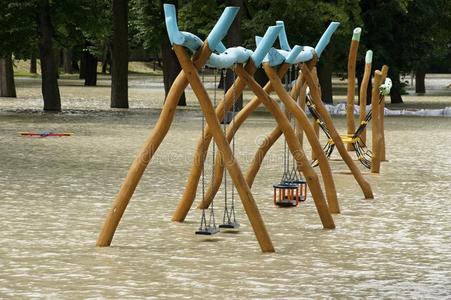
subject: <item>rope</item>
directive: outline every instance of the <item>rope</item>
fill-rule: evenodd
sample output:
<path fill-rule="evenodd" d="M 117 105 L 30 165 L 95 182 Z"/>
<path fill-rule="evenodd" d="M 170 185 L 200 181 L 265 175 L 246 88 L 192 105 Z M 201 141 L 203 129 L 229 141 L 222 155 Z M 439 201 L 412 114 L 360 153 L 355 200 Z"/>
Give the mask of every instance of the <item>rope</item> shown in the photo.
<path fill-rule="evenodd" d="M 224 186 L 224 205 L 223 224 L 227 223 L 226 222 L 226 218 L 229 214 L 228 209 L 228 198 L 227 177 L 227 171 L 225 165 L 225 161 L 223 157 L 224 171 L 223 178 Z M 227 84 L 226 78 L 227 74 L 227 70 L 226 69 L 222 69 L 221 71 L 223 75 L 223 80 L 224 96 L 224 101 L 227 89 L 226 82 Z M 223 127 L 223 131 L 225 135 L 226 133 L 227 113 L 227 111 L 225 106 L 224 104 L 224 108 Z"/>
<path fill-rule="evenodd" d="M 205 164 L 201 162 L 203 161 L 205 157 L 204 153 L 205 147 L 204 138 L 205 140 L 205 129 L 204 131 L 205 123 L 205 117 L 203 113 L 201 121 L 202 120 L 201 124 L 202 128 L 202 157 L 200 162 L 202 163 L 201 179 L 202 181 L 202 201 L 204 201 L 205 189 Z M 202 209 L 201 221 L 200 224 L 199 229 L 200 231 L 204 230 L 207 226 L 206 218 L 205 209 Z M 204 75 L 205 71 L 203 67 L 201 71 L 202 77 L 202 83 L 204 84 L 205 80 Z"/>
<path fill-rule="evenodd" d="M 202 179 L 202 201 L 205 201 L 205 161 L 207 154 L 207 149 L 205 149 L 205 117 L 202 113 L 202 156 L 201 160 L 202 166 L 202 170 L 201 175 Z M 209 212 L 209 219 L 207 225 L 206 214 L 206 209 L 202 209 L 201 223 L 200 224 L 199 231 L 208 231 L 208 228 L 216 228 L 216 225 L 214 211 L 214 201 L 212 201 L 210 205 Z M 205 68 L 202 68 L 201 72 L 202 76 L 202 83 L 205 87 Z M 213 153 L 213 171 L 214 169 L 214 163 L 215 143 L 213 143 L 212 151 Z M 214 102 L 216 102 L 216 93 L 214 96 Z M 216 80 L 216 73 L 215 75 L 215 82 Z"/>

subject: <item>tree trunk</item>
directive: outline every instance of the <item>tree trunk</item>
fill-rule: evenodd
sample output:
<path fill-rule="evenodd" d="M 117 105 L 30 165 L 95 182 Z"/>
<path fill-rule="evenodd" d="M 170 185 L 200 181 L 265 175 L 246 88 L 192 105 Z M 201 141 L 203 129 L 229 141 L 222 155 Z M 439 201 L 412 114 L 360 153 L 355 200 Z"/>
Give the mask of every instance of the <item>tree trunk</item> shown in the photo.
<path fill-rule="evenodd" d="M 112 58 L 111 83 L 111 108 L 129 108 L 128 99 L 128 0 L 112 0 L 112 37 L 111 54 Z"/>
<path fill-rule="evenodd" d="M 37 72 L 37 63 L 36 56 L 33 52 L 31 55 L 30 62 L 30 73 L 32 74 L 36 74 Z"/>
<path fill-rule="evenodd" d="M 232 47 L 241 46 L 241 18 L 242 12 L 244 7 L 243 0 L 227 0 L 225 4 L 227 6 L 232 6 L 239 7 L 240 9 L 231 26 L 226 37 L 227 46 Z M 226 83 L 225 91 L 232 87 L 234 81 L 236 77 L 231 69 L 227 69 L 226 76 L 225 85 Z M 243 98 L 240 94 L 235 103 L 233 108 L 235 112 L 241 110 L 243 106 Z"/>
<path fill-rule="evenodd" d="M 111 65 L 111 59 L 110 48 L 109 46 L 105 46 L 102 60 L 102 71 L 101 69 L 102 74 L 106 74 L 107 73 L 108 65 L 112 66 Z M 111 73 L 111 68 L 109 69 L 110 73 Z"/>
<path fill-rule="evenodd" d="M 322 61 L 322 63 L 319 63 L 317 68 L 319 81 L 321 89 L 321 93 L 323 102 L 330 104 L 333 104 L 332 80 L 332 68 L 331 64 L 326 61 Z"/>
<path fill-rule="evenodd" d="M 0 97 L 16 97 L 16 92 L 14 78 L 13 62 L 12 61 L 11 55 L 6 56 L 8 57 L 2 58 L 0 60 Z"/>
<path fill-rule="evenodd" d="M 391 103 L 403 103 L 402 97 L 401 94 L 401 88 L 400 75 L 398 70 L 394 68 L 390 68 L 389 73 L 389 77 L 391 78 L 392 82 L 392 86 L 390 94 L 391 99 Z"/>
<path fill-rule="evenodd" d="M 78 62 L 77 60 L 73 58 L 72 63 L 72 68 L 74 72 L 80 72 L 80 68 L 79 67 Z"/>
<path fill-rule="evenodd" d="M 88 51 L 85 51 L 84 56 L 85 54 L 85 81 L 84 85 L 87 86 L 96 86 L 97 78 L 97 65 L 98 61 L 97 57 L 92 54 Z"/>
<path fill-rule="evenodd" d="M 84 49 L 83 48 L 82 54 L 80 60 L 79 77 L 79 79 L 85 79 L 86 75 L 86 58 L 85 51 L 88 51 Z"/>
<path fill-rule="evenodd" d="M 63 51 L 63 69 L 64 73 L 68 74 L 72 74 L 74 72 L 72 60 L 72 50 L 70 49 L 64 48 Z"/>
<path fill-rule="evenodd" d="M 169 90 L 178 74 L 180 73 L 181 67 L 176 56 L 174 51 L 172 49 L 167 35 L 165 34 L 162 41 L 161 46 L 162 60 L 163 66 L 162 66 L 164 82 L 165 94 L 165 99 L 169 91 Z M 161 12 L 164 16 L 163 9 L 163 2 L 175 5 L 176 9 L 178 8 L 177 1 L 160 1 L 161 8 Z M 178 102 L 178 106 L 186 106 L 186 100 L 185 93 L 183 93 Z"/>
<path fill-rule="evenodd" d="M 424 93 L 426 92 L 425 83 L 425 78 L 426 74 L 425 70 L 419 69 L 420 70 L 416 70 L 415 75 L 416 80 L 415 81 L 415 92 L 418 93 Z"/>
<path fill-rule="evenodd" d="M 61 105 L 60 96 L 57 78 L 57 65 L 55 59 L 55 53 L 53 49 L 53 39 L 54 29 L 51 22 L 50 13 L 49 0 L 39 0 L 37 22 L 39 37 L 39 42 L 38 40 L 41 65 L 42 83 L 42 91 L 44 102 L 44 110 L 53 111 L 61 111 Z"/>
<path fill-rule="evenodd" d="M 259 83 L 260 86 L 264 87 L 269 80 L 266 74 L 262 68 L 258 68 L 254 75 L 255 80 Z"/>

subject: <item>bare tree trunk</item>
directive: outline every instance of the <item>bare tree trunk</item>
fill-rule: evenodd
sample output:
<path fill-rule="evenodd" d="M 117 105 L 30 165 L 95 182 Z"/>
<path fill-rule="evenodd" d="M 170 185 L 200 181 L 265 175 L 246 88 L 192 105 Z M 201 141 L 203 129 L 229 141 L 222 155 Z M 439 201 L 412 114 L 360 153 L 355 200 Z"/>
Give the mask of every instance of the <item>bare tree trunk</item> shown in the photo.
<path fill-rule="evenodd" d="M 92 54 L 88 51 L 84 52 L 85 58 L 85 81 L 84 85 L 87 86 L 96 86 L 97 78 L 97 65 L 98 61 L 97 57 Z"/>
<path fill-rule="evenodd" d="M 102 74 L 106 74 L 107 73 L 108 65 L 111 66 L 111 53 L 110 48 L 107 44 L 104 48 L 104 51 L 102 59 L 102 71 L 101 69 Z M 111 72 L 111 67 L 109 71 Z"/>
<path fill-rule="evenodd" d="M 53 49 L 53 40 L 54 30 L 51 22 L 49 0 L 39 0 L 37 23 L 39 35 L 39 48 L 41 65 L 42 83 L 42 91 L 44 102 L 44 110 L 53 111 L 61 111 L 61 105 L 60 96 L 57 78 L 57 65 L 55 59 L 55 53 Z"/>
<path fill-rule="evenodd" d="M 331 104 L 333 103 L 332 80 L 332 68 L 331 64 L 326 61 L 322 61 L 322 63 L 318 64 L 317 70 L 318 72 L 318 77 L 320 85 L 322 98 L 322 101 L 326 103 Z"/>
<path fill-rule="evenodd" d="M 391 76 L 389 76 L 392 80 L 392 86 L 390 94 L 391 99 L 391 103 L 403 103 L 402 97 L 401 94 L 401 88 L 400 75 L 398 70 L 394 68 L 390 68 L 389 72 Z"/>
<path fill-rule="evenodd" d="M 169 91 L 169 90 L 177 76 L 181 72 L 181 67 L 175 54 L 171 47 L 168 37 L 164 35 L 161 45 L 162 61 L 163 65 L 162 67 L 164 80 L 165 96 L 166 97 Z M 163 8 L 163 2 L 165 3 L 174 4 L 177 10 L 178 5 L 176 0 L 170 1 L 160 1 L 161 9 L 162 14 L 164 15 Z M 178 102 L 177 106 L 186 106 L 186 100 L 185 93 L 183 93 Z"/>
<path fill-rule="evenodd" d="M 36 56 L 33 52 L 31 55 L 30 62 L 30 73 L 32 74 L 36 74 L 37 72 L 37 61 Z"/>
<path fill-rule="evenodd" d="M 425 83 L 425 78 L 426 74 L 425 70 L 419 69 L 420 70 L 416 70 L 415 75 L 416 80 L 415 81 L 415 92 L 418 93 L 424 93 L 426 92 Z"/>
<path fill-rule="evenodd" d="M 85 49 L 83 49 L 82 54 L 80 60 L 79 77 L 79 79 L 85 79 L 86 77 L 86 58 L 85 51 L 88 51 Z"/>
<path fill-rule="evenodd" d="M 16 92 L 14 78 L 14 73 L 12 60 L 11 55 L 6 56 L 8 57 L 2 58 L 0 60 L 0 97 L 16 97 Z"/>
<path fill-rule="evenodd" d="M 72 68 L 74 72 L 80 72 L 80 68 L 79 67 L 78 62 L 77 60 L 73 58 L 72 61 Z"/>
<path fill-rule="evenodd" d="M 68 74 L 72 74 L 74 72 L 72 58 L 72 50 L 70 49 L 64 48 L 63 51 L 63 69 L 64 73 Z"/>
<path fill-rule="evenodd" d="M 111 108 L 129 108 L 128 99 L 128 0 L 112 0 L 112 15 L 113 23 L 111 53 L 112 58 L 111 87 Z"/>
<path fill-rule="evenodd" d="M 241 7 L 231 26 L 226 37 L 227 45 L 228 47 L 232 47 L 241 46 L 242 39 L 241 36 L 241 18 L 244 5 L 242 0 L 226 0 L 226 6 L 230 6 Z M 234 75 L 233 70 L 227 69 L 226 75 L 225 88 L 227 91 L 232 86 L 236 76 Z M 243 98 L 240 94 L 235 103 L 234 108 L 233 106 L 234 111 L 238 111 L 242 109 L 243 105 Z"/>

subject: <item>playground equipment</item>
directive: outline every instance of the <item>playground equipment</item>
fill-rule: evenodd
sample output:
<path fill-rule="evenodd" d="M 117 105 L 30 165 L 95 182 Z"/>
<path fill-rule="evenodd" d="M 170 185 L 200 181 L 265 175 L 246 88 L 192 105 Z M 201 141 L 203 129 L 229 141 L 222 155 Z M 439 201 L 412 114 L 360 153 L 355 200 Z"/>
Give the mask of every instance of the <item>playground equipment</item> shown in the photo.
<path fill-rule="evenodd" d="M 385 140 L 383 120 L 384 112 L 384 96 L 390 93 L 391 83 L 389 80 L 382 85 L 386 78 L 388 71 L 388 67 L 384 65 L 381 71 L 376 72 L 374 81 L 371 101 L 372 105 L 372 109 L 366 114 L 367 90 L 371 72 L 373 51 L 368 50 L 365 57 L 365 66 L 364 73 L 360 90 L 360 102 L 359 127 L 355 130 L 354 115 L 355 66 L 358 46 L 360 39 L 361 28 L 356 28 L 353 33 L 348 62 L 348 94 L 346 108 L 347 130 L 347 134 L 339 136 L 342 143 L 348 145 L 348 150 L 352 150 L 356 152 L 357 158 L 366 168 L 371 169 L 371 173 L 379 173 L 380 160 L 385 160 Z M 325 114 L 319 112 L 310 94 L 307 94 L 307 105 L 315 121 L 325 134 L 328 140 L 323 150 L 329 158 L 336 146 L 335 140 L 331 137 L 330 128 L 324 121 Z M 366 128 L 369 122 L 373 117 L 372 138 L 372 146 L 374 151 L 368 150 L 366 144 Z M 314 166 L 318 161 L 314 159 Z"/>
<path fill-rule="evenodd" d="M 18 134 L 22 136 L 35 137 L 41 138 L 50 137 L 58 137 L 71 136 L 74 134 L 72 133 L 56 133 L 48 131 L 44 131 L 42 132 L 18 132 Z"/>
<path fill-rule="evenodd" d="M 351 145 L 357 156 L 357 159 L 367 168 L 372 169 L 373 152 L 368 149 L 365 142 L 366 136 L 364 135 L 368 124 L 371 120 L 373 116 L 373 110 L 379 112 L 382 110 L 380 109 L 385 96 L 389 94 L 391 86 L 391 80 L 388 78 L 385 79 L 385 83 L 381 84 L 383 78 L 383 74 L 381 71 L 381 79 L 375 80 L 375 89 L 378 93 L 377 96 L 372 96 L 372 102 L 373 108 L 363 118 L 359 126 L 352 135 L 346 134 L 340 136 L 344 144 Z M 308 106 L 311 113 L 314 118 L 320 125 L 328 140 L 323 149 L 327 156 L 330 157 L 334 149 L 334 143 L 330 136 L 327 126 L 325 126 L 323 121 L 316 110 L 313 104 L 311 104 L 311 98 L 308 93 Z M 377 121 L 373 121 L 373 141 L 372 143 L 376 149 L 380 148 L 382 150 L 382 144 L 378 146 L 376 140 L 380 139 L 380 143 L 382 143 L 383 132 L 382 125 L 383 116 L 379 113 L 377 116 Z M 314 161 L 314 165 L 316 165 L 318 161 Z M 381 161 L 382 159 L 382 151 L 381 153 Z"/>
<path fill-rule="evenodd" d="M 227 7 L 204 42 L 193 34 L 179 31 L 177 25 L 174 6 L 165 4 L 164 7 L 166 24 L 170 41 L 181 65 L 182 70 L 171 87 L 159 118 L 151 135 L 149 136 L 133 162 L 122 186 L 108 213 L 97 241 L 97 246 L 109 246 L 122 216 L 145 169 L 167 133 L 172 122 L 179 97 L 189 83 L 198 99 L 207 125 L 204 130 L 200 147 L 202 151 L 199 161 L 203 164 L 208 143 L 213 139 L 218 149 L 222 154 L 222 159 L 238 193 L 262 251 L 267 252 L 273 252 L 274 248 L 252 195 L 250 191 L 249 185 L 243 175 L 226 136 L 221 129 L 219 121 L 224 118 L 224 112 L 228 111 L 245 84 L 249 85 L 260 100 L 274 116 L 286 138 L 290 151 L 294 155 L 298 167 L 305 176 L 320 217 L 324 227 L 331 229 L 335 227 L 319 183 L 318 178 L 301 148 L 298 140 L 286 116 L 275 101 L 271 99 L 262 87 L 253 79 L 252 75 L 270 49 L 283 26 L 270 26 L 254 52 L 240 47 L 226 49 L 221 42 L 236 15 L 238 8 L 234 7 Z M 223 100 L 217 106 L 215 110 L 198 74 L 198 70 L 206 63 L 217 68 L 229 68 L 233 66 L 238 77 L 234 84 L 234 88 L 228 90 Z M 313 53 L 308 51 L 301 52 L 302 48 L 298 46 L 289 51 L 283 52 L 285 60 L 306 56 L 313 57 Z M 188 207 L 192 206 L 192 201 L 182 201 L 178 207 Z M 331 30 L 321 45 L 323 48 L 330 38 Z M 246 62 L 245 68 L 241 65 Z M 188 53 L 193 53 L 192 58 Z M 235 122 L 239 119 L 237 115 Z"/>
<path fill-rule="evenodd" d="M 279 40 L 284 49 L 278 51 L 274 50 L 268 56 L 274 66 L 280 65 L 276 74 L 271 74 L 278 78 L 269 83 L 263 88 L 256 83 L 252 76 L 257 67 L 247 64 L 244 68 L 248 73 L 244 72 L 239 64 L 235 67 L 235 71 L 239 76 L 235 83 L 236 95 L 241 94 L 245 87 L 245 83 L 249 84 L 256 96 L 236 114 L 234 123 L 228 128 L 226 136 L 229 143 L 241 125 L 258 106 L 263 103 L 274 116 L 284 123 L 286 118 L 281 118 L 279 106 L 269 97 L 269 93 L 274 89 L 274 82 L 284 96 L 284 103 L 300 120 L 301 127 L 307 130 L 310 143 L 321 152 L 321 146 L 308 121 L 306 116 L 286 92 L 280 80 L 287 72 L 291 66 L 303 61 L 311 60 L 314 55 L 314 48 L 294 46 L 293 50 L 289 47 L 282 21 L 277 21 L 278 26 L 282 26 L 279 36 Z M 196 154 L 186 188 L 172 219 L 180 222 L 184 220 L 194 200 L 201 171 L 201 167 L 198 163 L 200 158 L 204 157 L 205 150 L 202 146 L 210 142 L 211 138 L 207 135 L 204 142 L 201 137 L 196 150 Z M 339 213 L 339 208 L 330 167 L 325 156 L 321 156 L 320 168 L 324 179 L 329 210 L 334 213 Z M 213 199 L 220 186 L 223 172 L 220 155 L 217 153 L 213 181 L 210 185 L 199 208 L 207 208 Z M 269 148 L 251 162 L 246 175 L 246 182 L 251 187 L 255 177 L 258 172 L 262 159 Z M 321 53 L 330 40 L 332 34 L 340 23 L 332 22 L 323 35 L 317 45 L 317 53 Z M 223 103 L 229 108 L 235 100 L 230 90 L 225 96 Z M 295 99 L 300 90 L 297 84 L 290 93 Z M 279 125 L 274 141 L 281 136 L 283 131 Z M 267 144 L 272 146 L 273 142 L 264 141 L 263 145 Z M 301 147 L 292 141 L 291 147 Z M 218 114 L 220 120 L 224 116 Z M 286 126 L 284 130 L 290 130 Z"/>
<path fill-rule="evenodd" d="M 330 136 L 343 159 L 361 188 L 366 199 L 372 199 L 373 195 L 371 187 L 364 178 L 347 151 L 338 133 L 333 125 L 333 122 L 324 105 L 321 99 L 319 88 L 313 74 L 317 61 L 323 50 L 330 38 L 331 34 L 325 34 L 320 40 L 309 58 L 304 60 L 300 74 L 296 82 L 295 87 L 289 95 L 284 90 L 282 85 L 277 82 L 281 76 L 274 71 L 268 63 L 264 64 L 264 69 L 270 80 L 271 87 L 277 88 L 278 95 L 285 105 L 291 109 L 293 114 L 297 117 L 297 126 L 304 129 L 311 145 L 318 158 L 320 168 L 325 155 L 320 146 L 316 145 L 317 135 L 315 131 L 310 131 L 310 127 L 304 124 L 301 120 L 305 114 L 300 108 L 303 104 L 297 105 L 293 98 L 305 94 L 304 90 L 309 87 L 311 95 L 311 99 L 317 110 L 321 115 L 324 121 L 324 125 L 328 128 Z M 267 139 L 258 150 L 246 176 L 249 184 L 251 185 L 267 152 L 274 144 L 281 135 L 281 129 L 279 125 L 269 134 Z M 338 202 L 331 201 L 328 197 L 329 203 L 329 208 L 331 212 L 339 212 Z M 325 184 L 326 192 L 331 190 L 335 186 Z M 325 181 L 328 175 L 328 171 L 322 172 Z M 324 168 L 330 168 L 329 164 L 323 163 Z M 283 69 L 284 64 L 279 68 L 278 73 Z M 332 24 L 327 28 L 333 32 L 331 28 Z M 252 91 L 259 96 L 255 90 Z M 302 97 L 298 98 L 302 101 Z M 289 96 L 295 96 L 290 98 Z"/>

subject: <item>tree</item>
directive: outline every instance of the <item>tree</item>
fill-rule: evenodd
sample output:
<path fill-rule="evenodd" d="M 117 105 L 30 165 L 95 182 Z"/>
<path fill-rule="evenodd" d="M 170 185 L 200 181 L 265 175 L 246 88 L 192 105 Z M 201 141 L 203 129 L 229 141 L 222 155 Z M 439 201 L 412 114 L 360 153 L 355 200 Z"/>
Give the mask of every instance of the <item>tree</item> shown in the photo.
<path fill-rule="evenodd" d="M 55 55 L 53 45 L 54 28 L 51 20 L 49 0 L 39 0 L 37 8 L 38 43 L 41 63 L 42 85 L 42 92 L 44 100 L 44 110 L 51 111 L 61 111 L 61 103 L 57 77 L 57 69 L 58 67 L 55 60 Z"/>
<path fill-rule="evenodd" d="M 291 46 L 298 45 L 304 45 L 315 46 L 320 37 L 331 21 L 339 21 L 341 24 L 338 30 L 334 35 L 330 46 L 328 46 L 320 59 L 318 67 L 318 74 L 321 86 L 323 99 L 327 102 L 332 102 L 332 84 L 331 79 L 333 70 L 344 70 L 346 63 L 347 51 L 351 34 L 353 28 L 362 24 L 360 17 L 360 8 L 357 0 L 318 1 L 308 0 L 251 0 L 246 1 L 250 18 L 243 20 L 243 28 L 244 44 L 249 47 L 253 47 L 254 43 L 253 39 L 255 35 L 262 35 L 268 26 L 275 24 L 275 20 L 283 20 L 285 24 L 287 35 Z"/>
<path fill-rule="evenodd" d="M 11 56 L 7 56 L 9 57 L 0 58 L 0 97 L 16 97 L 16 91 L 15 87 L 14 76 L 13 65 Z"/>
<path fill-rule="evenodd" d="M 162 59 L 163 65 L 163 73 L 164 81 L 165 97 L 166 97 L 173 83 L 180 72 L 181 71 L 181 67 L 175 54 L 170 44 L 169 39 L 165 32 L 162 37 L 161 48 Z M 178 102 L 178 106 L 186 106 L 186 97 L 184 91 Z M 178 1 L 161 1 L 161 13 L 164 17 L 163 2 L 173 4 L 178 8 Z"/>
<path fill-rule="evenodd" d="M 33 19 L 33 4 L 27 1 L 14 1 L 0 0 L 0 39 L 1 43 L 0 50 L 0 95 L 6 97 L 15 97 L 16 93 L 14 79 L 12 54 L 19 58 L 26 56 L 30 46 L 32 47 L 36 44 L 32 41 L 32 37 L 35 30 Z"/>
<path fill-rule="evenodd" d="M 380 1 L 362 0 L 360 4 L 362 11 L 362 17 L 364 21 L 362 36 L 366 37 L 365 42 L 366 46 L 373 51 L 373 67 L 380 69 L 383 64 L 387 64 L 390 68 L 389 75 L 393 81 L 393 86 L 391 90 L 391 99 L 393 103 L 398 103 L 402 102 L 401 93 L 401 89 L 399 77 L 399 65 L 403 64 L 401 61 L 403 58 L 399 47 L 394 46 L 399 44 L 399 29 L 403 27 L 402 23 L 404 22 L 406 13 L 407 3 L 403 1 L 392 0 L 384 1 Z"/>
<path fill-rule="evenodd" d="M 111 108 L 129 108 L 128 101 L 128 0 L 112 0 L 112 18 L 113 22 L 112 31 L 111 56 L 112 56 L 111 89 Z"/>
<path fill-rule="evenodd" d="M 234 47 L 242 45 L 241 28 L 241 19 L 243 15 L 244 5 L 243 0 L 227 0 L 225 2 L 226 6 L 233 6 L 240 7 L 240 10 L 238 14 L 235 18 L 228 32 L 226 37 L 226 41 L 227 47 Z M 228 90 L 233 84 L 236 77 L 231 69 L 227 69 L 225 84 L 225 89 Z M 240 94 L 233 107 L 234 111 L 238 111 L 242 109 L 243 105 L 243 98 Z"/>

